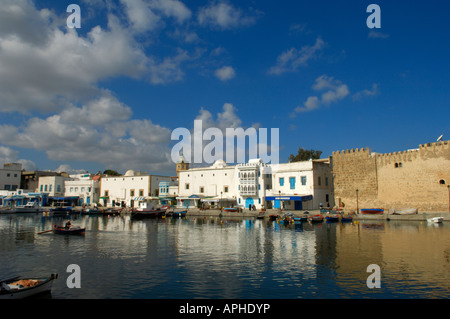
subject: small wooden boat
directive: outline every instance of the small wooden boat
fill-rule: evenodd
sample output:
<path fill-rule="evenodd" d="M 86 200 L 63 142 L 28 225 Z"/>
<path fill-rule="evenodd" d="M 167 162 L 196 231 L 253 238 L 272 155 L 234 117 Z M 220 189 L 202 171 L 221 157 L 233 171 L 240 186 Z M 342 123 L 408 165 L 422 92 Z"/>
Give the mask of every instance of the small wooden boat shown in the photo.
<path fill-rule="evenodd" d="M 349 215 L 343 215 L 341 218 L 341 222 L 349 222 L 353 221 L 353 217 Z"/>
<path fill-rule="evenodd" d="M 238 208 L 230 207 L 232 208 L 223 208 L 223 211 L 226 212 L 238 212 Z"/>
<path fill-rule="evenodd" d="M 384 209 L 361 209 L 361 214 L 366 214 L 371 215 L 378 214 L 382 214 L 384 213 Z"/>
<path fill-rule="evenodd" d="M 52 274 L 47 278 L 27 278 L 21 279 L 20 277 L 16 277 L 0 281 L 0 299 L 21 299 L 33 296 L 51 291 L 53 280 L 59 276 L 56 274 Z"/>
<path fill-rule="evenodd" d="M 415 208 L 410 208 L 406 209 L 395 210 L 390 214 L 395 215 L 413 215 L 418 213 L 418 210 Z"/>
<path fill-rule="evenodd" d="M 314 216 L 310 216 L 309 219 L 312 223 L 318 223 L 323 222 L 323 216 L 321 215 L 312 215 Z"/>
<path fill-rule="evenodd" d="M 53 233 L 58 234 L 84 234 L 86 229 L 86 228 L 77 227 L 73 227 L 67 228 L 62 226 L 54 225 L 53 226 Z"/>
<path fill-rule="evenodd" d="M 304 222 L 308 220 L 308 217 L 306 216 L 303 216 L 299 217 L 295 217 L 293 218 L 294 222 Z"/>
<path fill-rule="evenodd" d="M 339 216 L 335 215 L 329 215 L 331 216 L 326 216 L 325 218 L 327 222 L 338 222 L 339 220 Z"/>
<path fill-rule="evenodd" d="M 443 217 L 435 217 L 433 218 L 432 218 L 426 220 L 430 223 L 442 223 L 444 219 Z"/>
<path fill-rule="evenodd" d="M 161 217 L 165 216 L 165 210 L 157 209 L 155 210 L 150 210 L 140 211 L 138 210 L 132 211 L 131 216 L 131 218 L 139 219 L 144 218 L 163 218 Z"/>

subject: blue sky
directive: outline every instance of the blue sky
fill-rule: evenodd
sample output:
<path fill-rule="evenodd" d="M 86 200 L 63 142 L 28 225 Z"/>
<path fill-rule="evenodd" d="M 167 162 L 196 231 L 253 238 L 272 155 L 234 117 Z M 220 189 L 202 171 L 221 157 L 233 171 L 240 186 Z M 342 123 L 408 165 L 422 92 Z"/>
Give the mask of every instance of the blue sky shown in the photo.
<path fill-rule="evenodd" d="M 367 147 L 376 152 L 384 153 L 416 148 L 421 144 L 435 141 L 442 133 L 449 140 L 450 35 L 449 4 L 443 1 L 241 1 L 117 0 L 46 1 L 4 0 L 0 5 L 0 162 L 20 161 L 29 169 L 97 172 L 110 168 L 123 172 L 130 169 L 173 175 L 174 165 L 170 159 L 170 151 L 175 142 L 170 140 L 170 133 L 178 127 L 193 128 L 194 119 L 202 119 L 209 127 L 280 128 L 280 162 L 285 162 L 299 147 L 323 150 L 323 158 L 338 150 Z M 73 2 L 81 7 L 81 29 L 68 29 L 66 7 Z M 366 7 L 373 2 L 381 7 L 381 29 L 368 29 Z"/>

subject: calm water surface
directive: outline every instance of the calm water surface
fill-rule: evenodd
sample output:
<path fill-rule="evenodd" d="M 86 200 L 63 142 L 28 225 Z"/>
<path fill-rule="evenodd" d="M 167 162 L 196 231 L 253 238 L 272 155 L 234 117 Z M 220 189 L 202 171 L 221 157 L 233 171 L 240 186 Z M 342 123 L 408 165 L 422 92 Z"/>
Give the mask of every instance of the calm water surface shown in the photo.
<path fill-rule="evenodd" d="M 424 222 L 373 222 L 317 224 L 282 225 L 264 220 L 191 217 L 186 219 L 132 220 L 127 216 L 110 217 L 72 216 L 72 224 L 87 227 L 85 236 L 69 236 L 50 233 L 37 235 L 39 231 L 50 230 L 53 223 L 63 224 L 64 218 L 22 214 L 18 215 L 0 215 L 0 279 L 16 275 L 28 276 L 60 274 L 53 286 L 52 297 L 59 299 L 158 298 L 170 299 L 193 298 L 226 299 L 370 298 L 450 298 L 450 223 L 431 225 Z M 69 289 L 66 284 L 69 274 L 66 267 L 75 263 L 81 267 L 81 289 Z M 381 267 L 381 288 L 369 289 L 365 283 L 369 275 L 367 268 L 372 263 Z"/>

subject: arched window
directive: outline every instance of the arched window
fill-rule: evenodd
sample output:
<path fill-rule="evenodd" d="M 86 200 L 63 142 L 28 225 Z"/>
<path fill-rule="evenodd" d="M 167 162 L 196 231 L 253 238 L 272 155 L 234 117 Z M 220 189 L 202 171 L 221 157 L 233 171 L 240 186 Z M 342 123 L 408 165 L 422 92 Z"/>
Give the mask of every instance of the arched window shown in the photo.
<path fill-rule="evenodd" d="M 439 184 L 444 185 L 446 184 L 445 180 L 441 179 L 439 182 Z"/>

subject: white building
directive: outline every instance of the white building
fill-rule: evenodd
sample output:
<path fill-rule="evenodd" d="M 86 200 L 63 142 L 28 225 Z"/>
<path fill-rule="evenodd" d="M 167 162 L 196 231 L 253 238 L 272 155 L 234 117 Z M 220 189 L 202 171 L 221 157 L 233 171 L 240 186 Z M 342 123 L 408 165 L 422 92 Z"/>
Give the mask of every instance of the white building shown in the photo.
<path fill-rule="evenodd" d="M 49 198 L 50 197 L 63 197 L 65 194 L 64 185 L 65 187 L 65 181 L 72 180 L 71 178 L 63 176 L 40 176 L 39 179 L 38 187 L 38 191 L 42 193 L 48 193 Z"/>
<path fill-rule="evenodd" d="M 153 200 L 151 199 L 159 200 L 159 185 L 161 181 L 171 181 L 169 176 L 150 175 L 143 173 L 137 173 L 133 170 L 129 170 L 122 176 L 108 176 L 101 179 L 99 203 L 104 206 L 113 207 L 117 205 L 131 207 L 138 207 L 143 202 Z"/>
<path fill-rule="evenodd" d="M 177 207 L 199 207 L 203 205 L 210 206 L 219 206 L 221 202 L 226 203 L 236 204 L 236 194 L 237 186 L 235 180 L 236 169 L 232 166 L 228 166 L 223 160 L 218 160 L 211 167 L 197 168 L 192 168 L 188 170 L 179 171 L 179 191 L 177 199 Z"/>
<path fill-rule="evenodd" d="M 318 209 L 320 204 L 333 206 L 333 187 L 331 167 L 328 160 L 313 160 L 302 162 L 281 164 L 272 166 L 267 165 L 259 159 L 251 159 L 248 163 L 229 166 L 222 160 L 217 161 L 210 167 L 188 169 L 179 172 L 179 194 L 177 201 L 177 207 L 201 207 L 205 205 L 220 207 L 236 206 L 243 208 L 255 207 L 256 209 L 267 208 L 282 208 L 295 210 L 312 209 Z"/>
<path fill-rule="evenodd" d="M 98 204 L 99 199 L 100 195 L 100 182 L 97 180 L 95 180 L 89 175 L 88 179 L 84 176 L 78 179 L 69 180 L 65 181 L 65 188 L 64 197 L 78 197 L 78 205 L 91 205 Z"/>
<path fill-rule="evenodd" d="M 328 158 L 321 160 L 313 160 L 298 162 L 280 164 L 275 167 L 272 176 L 273 188 L 267 192 L 266 199 L 272 206 L 267 208 L 282 208 L 294 210 L 319 209 L 320 205 L 327 206 L 327 204 L 331 207 L 334 205 L 333 200 L 334 199 L 333 190 L 332 170 Z"/>
<path fill-rule="evenodd" d="M 14 191 L 20 188 L 22 165 L 21 163 L 9 163 L 3 165 L 3 169 L 0 169 L 0 190 Z"/>

